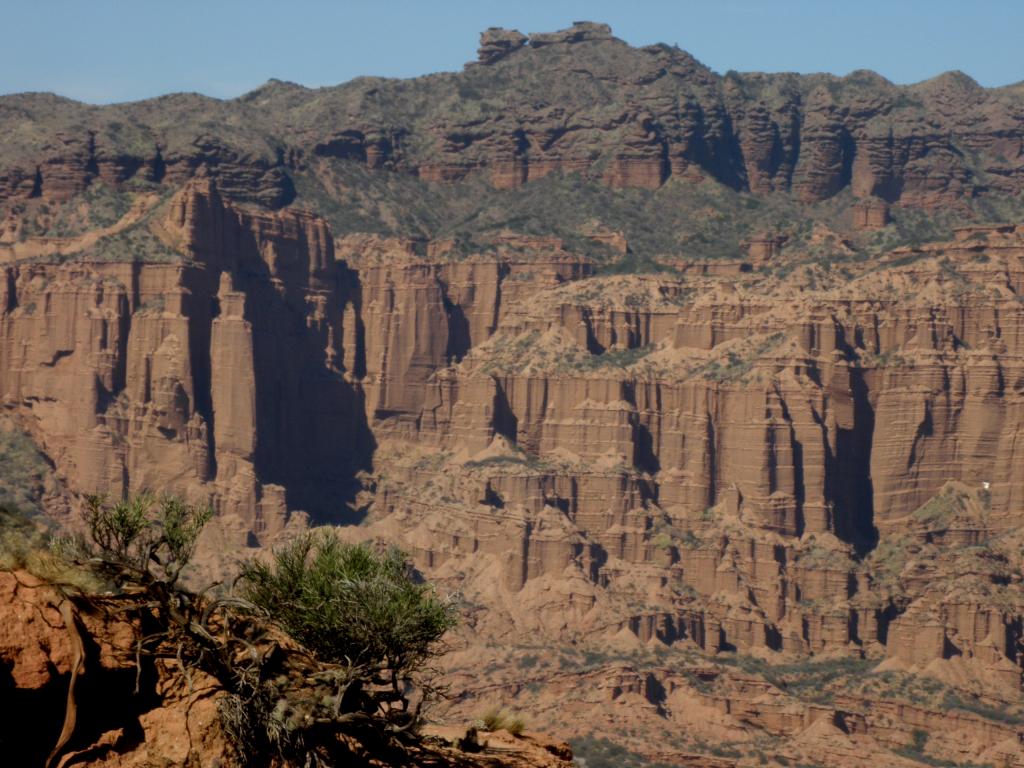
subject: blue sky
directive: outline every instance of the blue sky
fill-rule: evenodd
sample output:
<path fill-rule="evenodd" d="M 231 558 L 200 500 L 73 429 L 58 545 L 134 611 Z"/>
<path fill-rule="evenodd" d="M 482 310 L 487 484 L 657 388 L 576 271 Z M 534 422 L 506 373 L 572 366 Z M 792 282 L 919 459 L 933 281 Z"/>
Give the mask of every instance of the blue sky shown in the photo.
<path fill-rule="evenodd" d="M 287 3 L 259 0 L 0 0 L 5 35 L 0 51 L 0 93 L 42 89 L 94 103 L 139 99 L 175 91 L 197 91 L 217 97 L 235 97 L 274 77 L 313 86 L 334 84 L 365 74 L 405 77 L 458 68 L 474 57 L 479 32 L 489 26 L 508 26 L 526 32 L 562 29 L 578 18 L 610 23 L 616 35 L 635 45 L 663 42 L 680 45 L 715 70 L 827 72 L 843 74 L 858 68 L 874 69 L 897 83 L 917 82 L 950 69 L 961 69 L 987 87 L 1024 81 L 1024 58 L 1019 37 L 1024 26 L 1024 0 L 677 0 L 503 0 L 291 0 Z"/>

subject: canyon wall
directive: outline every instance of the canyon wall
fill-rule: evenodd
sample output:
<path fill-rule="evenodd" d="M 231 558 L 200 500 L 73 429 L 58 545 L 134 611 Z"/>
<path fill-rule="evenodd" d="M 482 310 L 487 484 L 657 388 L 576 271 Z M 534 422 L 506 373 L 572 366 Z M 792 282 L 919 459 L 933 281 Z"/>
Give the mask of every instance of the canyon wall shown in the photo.
<path fill-rule="evenodd" d="M 998 609 L 980 592 L 937 588 L 921 575 L 878 571 L 871 554 L 908 535 L 923 546 L 960 542 L 979 544 L 1017 529 L 1024 485 L 1017 439 L 1021 410 L 1024 238 L 1016 227 L 966 231 L 955 241 L 892 254 L 891 263 L 813 291 L 734 265 L 734 275 L 602 276 L 558 239 L 504 235 L 490 252 L 461 257 L 447 244 L 358 236 L 335 242 L 321 218 L 301 211 L 263 213 L 226 203 L 213 180 L 193 179 L 147 226 L 183 258 L 172 263 L 18 262 L 3 267 L 0 388 L 6 410 L 30 431 L 73 493 L 169 490 L 212 503 L 244 542 L 257 543 L 295 522 L 352 522 L 369 513 L 369 532 L 400 540 L 428 570 L 478 557 L 493 559 L 493 578 L 529 607 L 532 585 L 572 577 L 557 607 L 581 589 L 592 607 L 548 629 L 561 637 L 591 625 L 671 642 L 688 638 L 708 649 L 757 648 L 816 653 L 831 647 L 883 647 L 896 658 L 934 632 L 936 658 L 965 653 L 990 660 L 1008 678 L 1019 679 L 1017 587 L 1004 584 L 999 563 L 988 563 L 981 581 L 1005 594 Z M 927 505 L 952 498 L 935 520 Z M 548 620 L 523 612 L 524 629 Z"/>
<path fill-rule="evenodd" d="M 971 574 L 981 582 L 958 584 L 959 555 L 933 548 L 936 543 L 981 545 L 1020 528 L 1021 491 L 1017 440 L 1021 371 L 1021 232 L 1012 228 L 983 245 L 955 243 L 923 249 L 917 261 L 816 293 L 779 287 L 767 297 L 764 283 L 687 282 L 698 298 L 683 298 L 681 281 L 663 277 L 588 278 L 506 309 L 494 335 L 438 375 L 418 414 L 371 414 L 372 429 L 388 443 L 375 459 L 382 470 L 376 493 L 380 529 L 394 536 L 396 526 L 428 569 L 481 556 L 493 559 L 502 584 L 540 614 L 532 581 L 571 583 L 557 610 L 582 598 L 587 606 L 559 619 L 555 634 L 594 623 L 613 631 L 625 626 L 644 639 L 691 639 L 707 649 L 772 649 L 811 653 L 849 646 L 878 647 L 915 663 L 965 654 L 995 665 L 1014 688 L 1020 683 L 1018 608 L 994 608 L 986 594 L 996 588 L 1016 607 L 1021 596 L 994 561 Z M 923 554 L 912 577 L 872 559 L 895 541 Z M 621 605 L 600 605 L 618 591 L 652 609 L 624 618 Z M 397 422 L 418 424 L 415 448 L 393 444 Z M 519 617 L 530 632 L 544 623 L 525 608 Z M 568 577 L 570 572 L 605 589 L 595 592 Z"/>
<path fill-rule="evenodd" d="M 668 45 L 631 49 L 602 25 L 581 23 L 559 33 L 528 35 L 494 28 L 483 34 L 479 59 L 460 72 L 407 81 L 367 79 L 316 92 L 277 81 L 231 102 L 181 94 L 138 104 L 91 107 L 35 93 L 0 98 L 0 126 L 25 125 L 0 154 L 0 417 L 32 435 L 72 507 L 83 494 L 166 490 L 215 507 L 214 560 L 249 553 L 317 523 L 335 523 L 338 536 L 399 544 L 427 576 L 459 596 L 475 648 L 535 643 L 701 651 L 697 666 L 615 676 L 608 695 L 670 719 L 698 700 L 698 722 L 712 711 L 793 738 L 822 722 L 895 750 L 945 723 L 1001 744 L 993 764 L 1020 765 L 1024 631 L 1024 446 L 1024 228 L 1015 224 L 962 227 L 939 237 L 943 219 L 986 210 L 1014 220 L 1024 177 L 1024 106 L 1019 87 L 983 89 L 958 72 L 905 88 L 863 71 L 844 77 L 715 73 Z M 882 674 L 926 674 L 972 697 L 984 715 L 945 712 L 864 696 L 799 707 L 761 682 L 699 667 L 734 651 L 763 659 L 869 659 Z M 641 252 L 622 216 L 674 229 L 689 220 L 684 238 L 654 231 Z M 713 259 L 711 222 L 734 221 L 728 253 Z M 763 206 L 767 230 L 744 227 Z M 562 187 L 537 183 L 553 173 L 567 176 Z M 548 213 L 568 220 L 564 230 L 544 224 Z"/>
<path fill-rule="evenodd" d="M 226 206 L 210 179 L 196 179 L 171 203 L 155 230 L 187 257 L 171 264 L 149 264 L 75 260 L 60 264 L 20 263 L 3 266 L 1 391 L 6 408 L 31 414 L 26 423 L 70 487 L 85 493 L 164 489 L 211 501 L 221 513 L 240 515 L 253 536 L 282 528 L 292 508 L 336 515 L 345 484 L 366 453 L 362 397 L 339 369 L 344 334 L 338 309 L 347 296 L 349 275 L 335 262 L 331 234 L 320 219 L 304 213 L 248 214 Z"/>

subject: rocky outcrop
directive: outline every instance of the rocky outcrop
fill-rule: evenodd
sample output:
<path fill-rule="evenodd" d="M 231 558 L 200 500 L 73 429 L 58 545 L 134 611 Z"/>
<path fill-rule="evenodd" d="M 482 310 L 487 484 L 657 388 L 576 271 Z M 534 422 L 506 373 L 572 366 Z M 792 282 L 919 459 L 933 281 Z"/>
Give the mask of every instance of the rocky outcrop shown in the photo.
<path fill-rule="evenodd" d="M 528 40 L 527 36 L 515 30 L 509 30 L 496 27 L 492 27 L 481 33 L 478 55 L 481 64 L 491 64 L 503 58 L 526 45 Z"/>
<path fill-rule="evenodd" d="M 0 698 L 5 704 L 5 716 L 0 726 L 0 740 L 7 761 L 13 765 L 89 766 L 93 768 L 144 768 L 155 765 L 239 765 L 221 725 L 217 703 L 224 693 L 214 679 L 197 670 L 185 671 L 175 659 L 136 658 L 134 629 L 128 622 L 83 610 L 66 596 L 26 571 L 0 571 L 0 658 L 4 671 L 0 683 Z M 474 753 L 464 753 L 452 745 L 466 733 L 466 727 L 432 725 L 427 728 L 431 743 L 410 759 L 442 766 L 487 766 L 493 768 L 564 768 L 572 763 L 571 748 L 535 733 L 516 738 L 502 732 L 487 735 Z M 371 750 L 361 749 L 350 757 L 353 765 L 376 766 L 389 763 Z M 56 751 L 68 700 L 75 709 L 74 728 Z M 69 682 L 75 669 L 74 698 L 69 700 Z"/>
<path fill-rule="evenodd" d="M 15 765 L 43 765 L 61 733 L 72 670 L 78 668 L 75 689 L 76 724 L 70 739 L 55 757 L 54 765 L 140 767 L 160 763 L 186 765 L 197 759 L 213 759 L 226 754 L 226 743 L 218 723 L 215 688 L 194 672 L 191 691 L 174 663 L 144 661 L 140 678 L 135 677 L 133 632 L 129 625 L 74 609 L 70 600 L 25 571 L 0 572 L 0 614 L 4 631 L 0 641 L 0 654 L 5 670 L 0 690 L 6 713 L 0 731 L 6 759 Z"/>

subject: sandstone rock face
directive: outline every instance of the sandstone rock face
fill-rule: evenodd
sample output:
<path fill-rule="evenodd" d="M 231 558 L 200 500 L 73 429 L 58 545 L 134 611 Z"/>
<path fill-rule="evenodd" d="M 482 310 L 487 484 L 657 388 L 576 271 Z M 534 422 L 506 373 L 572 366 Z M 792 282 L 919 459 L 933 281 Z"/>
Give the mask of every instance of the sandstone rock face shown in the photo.
<path fill-rule="evenodd" d="M 349 533 L 400 541 L 426 572 L 457 585 L 469 602 L 488 608 L 474 615 L 474 636 L 504 636 L 510 623 L 526 638 L 547 637 L 566 644 L 597 636 L 709 651 L 825 657 L 853 652 L 884 660 L 878 670 L 922 673 L 1007 702 L 1021 697 L 1020 593 L 1015 442 L 1018 393 L 1005 385 L 1019 378 L 1021 309 L 1016 297 L 1024 246 L 1019 228 L 962 231 L 954 242 L 891 254 L 889 265 L 815 291 L 739 273 L 725 278 L 591 277 L 562 283 L 501 309 L 496 327 L 435 375 L 438 400 L 425 400 L 414 437 L 408 415 L 377 411 L 369 421 L 380 437 L 370 528 Z M 827 715 L 871 735 L 873 749 L 903 748 L 914 729 L 981 733 L 940 708 L 900 709 L 884 716 L 905 724 L 896 733 L 864 713 L 878 709 L 868 697 Z M 755 706 L 759 728 L 793 737 L 817 721 L 787 699 L 770 719 L 761 696 L 748 690 L 727 706 L 734 716 Z M 993 742 L 1015 744 L 1019 735 L 1015 725 L 990 735 Z M 1010 766 L 1022 759 L 1017 746 L 998 758 Z"/>
<path fill-rule="evenodd" d="M 1024 120 L 1018 89 L 985 90 L 957 73 L 903 88 L 861 71 L 846 77 L 714 74 L 677 48 L 630 49 L 602 25 L 581 23 L 553 35 L 490 29 L 481 38 L 480 61 L 461 72 L 402 84 L 366 80 L 317 93 L 276 81 L 230 104 L 174 96 L 152 104 L 91 108 L 37 95 L 0 98 L 0 122 L 22 114 L 47 129 L 18 136 L 17 161 L 0 168 L 0 403 L 50 460 L 71 505 L 83 493 L 167 490 L 216 507 L 204 566 L 222 576 L 225 555 L 272 543 L 313 523 L 348 523 L 338 535 L 400 544 L 425 574 L 461 596 L 468 616 L 452 666 L 469 696 L 454 707 L 465 720 L 499 694 L 559 715 L 530 685 L 570 696 L 580 719 L 618 711 L 604 725 L 652 734 L 669 721 L 711 743 L 737 743 L 755 733 L 785 740 L 790 760 L 879 765 L 911 752 L 965 763 L 1022 766 L 1024 641 L 1021 538 L 1024 473 L 1018 432 L 1024 416 L 1024 229 L 1013 223 L 942 228 L 978 197 L 1016 211 Z M 728 252 L 710 253 L 698 227 L 684 241 L 629 229 L 627 217 L 672 204 L 679 190 L 704 190 L 697 222 L 731 221 L 763 207 L 769 214 L 732 233 Z M 559 667 L 521 683 L 539 648 L 611 648 L 627 667 L 593 663 L 594 689 L 576 693 Z M 524 661 L 497 682 L 465 662 L 489 643 L 518 648 Z M 830 677 L 727 667 L 736 656 L 797 664 L 864 663 Z M 638 736 L 632 744 L 648 760 L 714 765 L 697 742 L 659 750 Z M 197 135 L 187 114 L 198 108 L 223 131 Z M 95 220 L 75 212 L 101 206 L 103 189 L 122 206 Z M 451 213 L 464 219 L 403 229 L 404 214 L 427 222 Z M 794 208 L 807 217 L 785 228 L 770 213 Z M 567 220 L 565 231 L 540 227 L 548 207 Z M 488 194 L 511 208 L 473 208 L 465 200 Z M 672 661 L 633 663 L 654 648 Z M 589 736 L 566 720 L 558 735 Z M 914 731 L 934 734 L 926 753 Z M 557 187 L 539 179 L 575 173 Z M 929 679 L 909 693 L 893 686 Z"/>
<path fill-rule="evenodd" d="M 795 291 L 749 272 L 750 278 L 592 277 L 593 266 L 554 239 L 502 236 L 492 252 L 458 260 L 439 242 L 422 251 L 400 240 L 348 239 L 336 247 L 323 220 L 304 212 L 258 213 L 226 204 L 211 179 L 196 179 L 171 201 L 152 227 L 189 260 L 166 264 L 73 262 L 5 266 L 1 387 L 6 405 L 28 427 L 72 491 L 115 493 L 160 487 L 212 502 L 223 516 L 240 520 L 250 542 L 282 533 L 293 509 L 338 521 L 356 470 L 374 467 L 378 517 L 416 520 L 406 541 L 427 566 L 483 552 L 501 561 L 501 582 L 515 591 L 569 569 L 615 593 L 621 569 L 640 568 L 662 583 L 666 573 L 700 598 L 689 602 L 664 592 L 660 610 L 628 619 L 635 632 L 670 642 L 689 637 L 706 649 L 759 648 L 808 653 L 835 647 L 914 644 L 914 615 L 859 572 L 858 555 L 898 532 L 953 480 L 972 498 L 984 487 L 988 511 L 926 535 L 976 543 L 1014 527 L 1023 492 L 1016 448 L 1020 346 L 1022 233 L 1006 227 L 917 251 L 911 264 L 888 268 L 886 280 L 920 286 L 912 301 L 871 274 L 825 291 Z M 940 635 L 965 644 L 990 643 L 999 657 L 1017 664 L 1015 614 L 967 600 L 952 615 L 984 613 L 977 631 L 942 623 Z M 431 446 L 438 459 L 423 466 L 417 446 Z"/>
<path fill-rule="evenodd" d="M 226 753 L 225 741 L 217 723 L 216 690 L 197 674 L 192 696 L 186 696 L 184 681 L 176 680 L 176 666 L 157 664 L 158 688 L 166 698 L 156 701 L 132 693 L 135 683 L 133 635 L 129 625 L 89 615 L 65 612 L 68 600 L 25 571 L 0 572 L 0 614 L 5 632 L 0 641 L 0 656 L 6 669 L 1 689 L 6 711 L 1 737 L 6 761 L 13 765 L 42 765 L 62 730 L 70 671 L 76 660 L 66 620 L 77 622 L 77 633 L 84 637 L 85 653 L 76 690 L 78 708 L 76 733 L 55 764 L 140 768 L 157 764 L 182 765 L 220 760 Z"/>
<path fill-rule="evenodd" d="M 495 62 L 526 45 L 528 41 L 528 37 L 515 30 L 510 30 L 494 27 L 481 33 L 480 44 L 478 51 L 479 61 L 484 64 L 491 64 Z"/>
<path fill-rule="evenodd" d="M 2 395 L 7 406 L 31 412 L 28 425 L 74 488 L 114 492 L 163 487 L 212 503 L 225 514 L 240 515 L 255 535 L 279 532 L 288 520 L 287 507 L 317 509 L 317 495 L 362 456 L 355 434 L 363 417 L 359 392 L 344 381 L 340 305 L 347 290 L 345 269 L 335 263 L 331 236 L 321 219 L 303 213 L 248 214 L 225 206 L 215 184 L 197 179 L 172 202 L 158 226 L 161 236 L 190 257 L 188 262 L 154 265 L 75 261 L 64 265 L 12 265 L 4 268 Z M 306 499 L 282 499 L 276 487 L 291 487 Z"/>

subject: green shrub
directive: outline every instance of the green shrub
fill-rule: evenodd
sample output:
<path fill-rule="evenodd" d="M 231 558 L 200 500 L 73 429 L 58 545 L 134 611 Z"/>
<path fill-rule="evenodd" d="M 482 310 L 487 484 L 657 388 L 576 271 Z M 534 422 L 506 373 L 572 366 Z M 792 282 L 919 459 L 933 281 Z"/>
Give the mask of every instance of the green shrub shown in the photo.
<path fill-rule="evenodd" d="M 602 353 L 584 358 L 573 367 L 579 370 L 592 370 L 609 366 L 616 366 L 624 369 L 635 364 L 655 350 L 654 345 L 650 344 L 643 346 L 618 350 L 609 350 Z"/>
<path fill-rule="evenodd" d="M 384 663 L 401 677 L 433 654 L 437 642 L 456 622 L 454 602 L 439 598 L 432 586 L 417 582 L 402 553 L 394 549 L 380 555 L 364 545 L 343 543 L 329 533 L 304 535 L 274 553 L 272 564 L 252 560 L 241 567 L 242 594 L 271 617 L 282 629 L 324 661 L 354 665 Z"/>
<path fill-rule="evenodd" d="M 960 695 L 952 691 L 947 691 L 942 702 L 942 708 L 946 710 L 958 709 L 972 713 L 988 719 L 1016 726 L 1024 725 L 1024 715 L 1008 711 L 1004 708 L 991 707 L 979 701 L 962 699 Z"/>
<path fill-rule="evenodd" d="M 931 498 L 923 505 L 912 513 L 912 518 L 919 523 L 931 527 L 940 527 L 947 526 L 955 516 L 965 511 L 967 498 L 966 494 L 953 490 L 947 489 Z"/>
<path fill-rule="evenodd" d="M 353 745 L 340 736 L 401 749 L 418 738 L 415 730 L 423 703 L 436 693 L 421 677 L 423 661 L 435 651 L 435 644 L 455 620 L 454 602 L 439 600 L 429 585 L 419 583 L 398 551 L 378 554 L 364 546 L 344 544 L 327 535 L 306 534 L 275 553 L 270 563 L 244 563 L 240 579 L 244 596 L 191 592 L 178 578 L 191 559 L 200 531 L 213 512 L 172 498 L 144 495 L 111 503 L 101 497 L 89 498 L 86 519 L 89 536 L 57 540 L 55 548 L 69 562 L 101 577 L 107 586 L 103 591 L 76 590 L 78 604 L 131 622 L 137 665 L 143 657 L 176 658 L 185 679 L 194 668 L 213 676 L 225 694 L 218 701 L 219 720 L 239 762 L 245 765 L 318 765 L 347 764 Z M 274 624 L 294 641 L 284 643 Z"/>
<path fill-rule="evenodd" d="M 571 739 L 570 743 L 574 755 L 589 768 L 667 768 L 666 764 L 649 762 L 646 758 L 606 738 L 598 737 L 592 733 L 586 736 Z"/>
<path fill-rule="evenodd" d="M 41 511 L 40 500 L 43 494 L 48 476 L 52 474 L 52 469 L 31 438 L 8 420 L 0 420 L 0 505 L 28 513 L 37 513 Z"/>
<path fill-rule="evenodd" d="M 929 735 L 926 731 L 919 729 L 915 729 L 912 733 L 912 743 L 914 751 L 919 753 L 923 753 L 929 739 Z"/>
<path fill-rule="evenodd" d="M 213 515 L 212 509 L 190 505 L 171 495 L 159 498 L 152 494 L 145 493 L 111 503 L 106 496 L 87 496 L 85 516 L 89 535 L 58 538 L 54 542 L 54 550 L 70 562 L 89 567 L 116 586 L 162 584 L 173 587 L 192 558 L 200 532 Z"/>
<path fill-rule="evenodd" d="M 26 566 L 32 553 L 45 545 L 46 537 L 41 528 L 33 523 L 27 514 L 13 507 L 0 505 L 0 570 L 12 570 Z"/>

